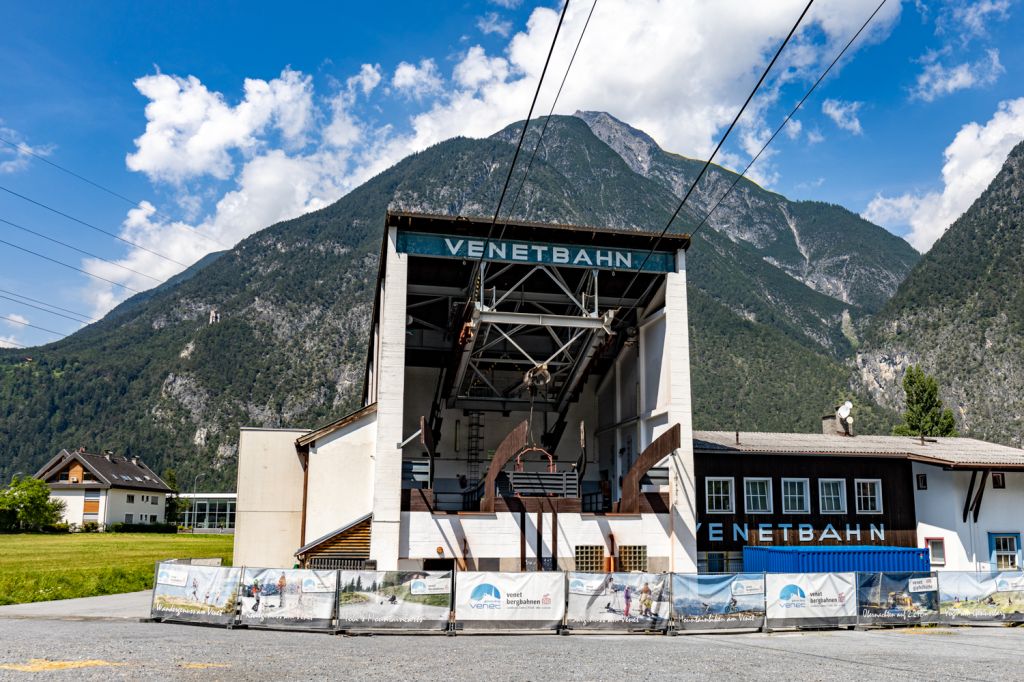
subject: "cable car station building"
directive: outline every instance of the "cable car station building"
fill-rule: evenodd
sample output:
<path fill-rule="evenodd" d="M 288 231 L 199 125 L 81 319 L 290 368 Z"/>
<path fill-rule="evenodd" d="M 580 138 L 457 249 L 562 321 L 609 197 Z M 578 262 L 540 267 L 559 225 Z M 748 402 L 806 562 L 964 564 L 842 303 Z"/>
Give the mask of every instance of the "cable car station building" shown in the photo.
<path fill-rule="evenodd" d="M 686 285 L 686 236 L 531 223 L 497 223 L 482 219 L 389 212 L 380 256 L 361 409 L 319 429 L 241 429 L 234 561 L 238 565 L 397 569 L 644 571 L 742 571 L 742 547 L 751 544 L 816 545 L 843 544 L 929 547 L 935 568 L 980 570 L 1021 564 L 1020 536 L 1024 526 L 1024 452 L 966 438 L 916 443 L 903 437 L 852 437 L 847 411 L 825 418 L 822 434 L 692 432 Z"/>

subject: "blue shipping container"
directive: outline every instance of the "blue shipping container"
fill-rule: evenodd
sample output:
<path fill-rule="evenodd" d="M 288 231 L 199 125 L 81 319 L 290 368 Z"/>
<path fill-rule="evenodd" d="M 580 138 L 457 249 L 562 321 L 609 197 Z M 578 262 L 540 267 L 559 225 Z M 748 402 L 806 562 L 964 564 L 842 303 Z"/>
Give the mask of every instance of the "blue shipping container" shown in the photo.
<path fill-rule="evenodd" d="M 932 569 L 927 549 L 883 546 L 828 546 L 806 547 L 746 546 L 743 551 L 743 568 L 747 572 L 786 573 L 868 572 L 928 572 Z"/>

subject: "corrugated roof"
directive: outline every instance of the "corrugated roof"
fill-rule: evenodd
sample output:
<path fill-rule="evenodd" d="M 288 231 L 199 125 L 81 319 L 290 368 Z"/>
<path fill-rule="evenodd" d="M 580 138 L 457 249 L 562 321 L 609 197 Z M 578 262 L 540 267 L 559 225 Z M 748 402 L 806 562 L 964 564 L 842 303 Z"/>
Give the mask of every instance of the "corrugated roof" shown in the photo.
<path fill-rule="evenodd" d="M 862 435 L 851 437 L 836 435 L 797 433 L 740 432 L 738 446 L 736 442 L 736 432 L 716 431 L 694 431 L 694 451 L 767 454 L 828 455 L 886 457 L 903 458 L 961 468 L 1024 468 L 1024 450 L 968 438 L 926 438 L 923 444 L 918 437 Z"/>
<path fill-rule="evenodd" d="M 63 450 L 35 474 L 35 478 L 46 479 L 73 459 L 77 460 L 94 474 L 100 484 L 114 488 L 121 488 L 172 492 L 163 480 L 140 460 L 133 461 L 122 456 L 113 455 L 109 456 L 83 452 Z M 82 488 L 83 484 L 76 484 L 55 482 L 49 484 L 53 489 L 68 488 Z"/>

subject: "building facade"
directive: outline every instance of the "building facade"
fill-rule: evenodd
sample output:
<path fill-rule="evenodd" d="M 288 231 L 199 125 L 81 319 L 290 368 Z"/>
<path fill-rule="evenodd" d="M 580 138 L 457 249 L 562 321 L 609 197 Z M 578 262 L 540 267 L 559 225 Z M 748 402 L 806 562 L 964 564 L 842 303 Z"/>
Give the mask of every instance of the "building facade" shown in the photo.
<path fill-rule="evenodd" d="M 80 527 L 87 523 L 95 523 L 102 528 L 114 523 L 150 524 L 164 522 L 167 495 L 171 489 L 138 458 L 128 458 L 111 454 L 96 455 L 79 449 L 74 451 L 62 450 L 36 473 L 35 477 L 46 482 L 50 489 L 51 498 L 64 502 L 65 508 L 62 521 Z"/>
<path fill-rule="evenodd" d="M 755 544 L 932 546 L 946 555 L 944 567 L 978 566 L 987 537 L 998 565 L 1008 565 L 1012 540 L 1023 522 L 1006 514 L 1015 493 L 988 496 L 981 512 L 973 501 L 996 478 L 1013 484 L 1019 509 L 1023 452 L 968 439 L 924 440 L 852 435 L 849 407 L 825 420 L 822 434 L 762 434 L 692 431 L 686 286 L 686 237 L 575 227 L 389 213 L 382 245 L 361 408 L 317 430 L 241 429 L 235 562 L 250 565 L 400 569 L 702 571 L 741 571 L 743 546 Z M 946 512 L 969 496 L 972 513 L 960 525 Z M 915 490 L 920 466 L 930 469 L 931 489 Z"/>
<path fill-rule="evenodd" d="M 179 509 L 179 524 L 189 528 L 205 530 L 232 531 L 235 527 L 237 493 L 180 493 L 175 496 L 184 503 Z"/>

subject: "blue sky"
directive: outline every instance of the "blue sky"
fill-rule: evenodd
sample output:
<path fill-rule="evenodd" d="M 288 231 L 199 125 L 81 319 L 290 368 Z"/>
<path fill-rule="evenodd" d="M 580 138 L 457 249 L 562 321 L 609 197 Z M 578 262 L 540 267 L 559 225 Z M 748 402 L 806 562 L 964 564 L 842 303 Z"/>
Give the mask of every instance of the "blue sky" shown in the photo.
<path fill-rule="evenodd" d="M 556 20 L 557 3 L 475 2 L 332 3 L 295 9 L 268 3 L 4 3 L 0 18 L 11 30 L 0 43 L 0 134 L 129 198 L 150 202 L 140 209 L 10 148 L 0 149 L 0 185 L 150 249 L 140 250 L 0 191 L 0 217 L 120 264 L 101 263 L 0 222 L 0 238 L 137 289 L 150 287 L 210 250 L 234 243 L 259 228 L 328 204 L 407 154 L 454 135 L 484 136 L 525 115 Z M 788 196 L 837 202 L 901 234 L 923 251 L 984 188 L 1014 142 L 1024 137 L 1024 19 L 1015 0 L 889 2 L 866 35 L 806 105 L 789 135 L 779 137 L 753 172 L 756 180 Z M 756 3 L 636 0 L 600 0 L 557 110 L 602 109 L 652 134 L 666 149 L 699 158 L 708 153 L 805 3 L 791 0 Z M 876 0 L 817 0 L 785 61 L 728 145 L 722 163 L 740 167 L 876 5 Z M 96 317 L 131 292 L 0 244 L 0 296 L 13 292 Z M 538 110 L 546 112 L 592 1 L 573 0 Z M 78 324 L 0 297 L 0 314 L 65 334 Z M 56 339 L 56 335 L 0 319 L 0 342 L 34 345 Z"/>

